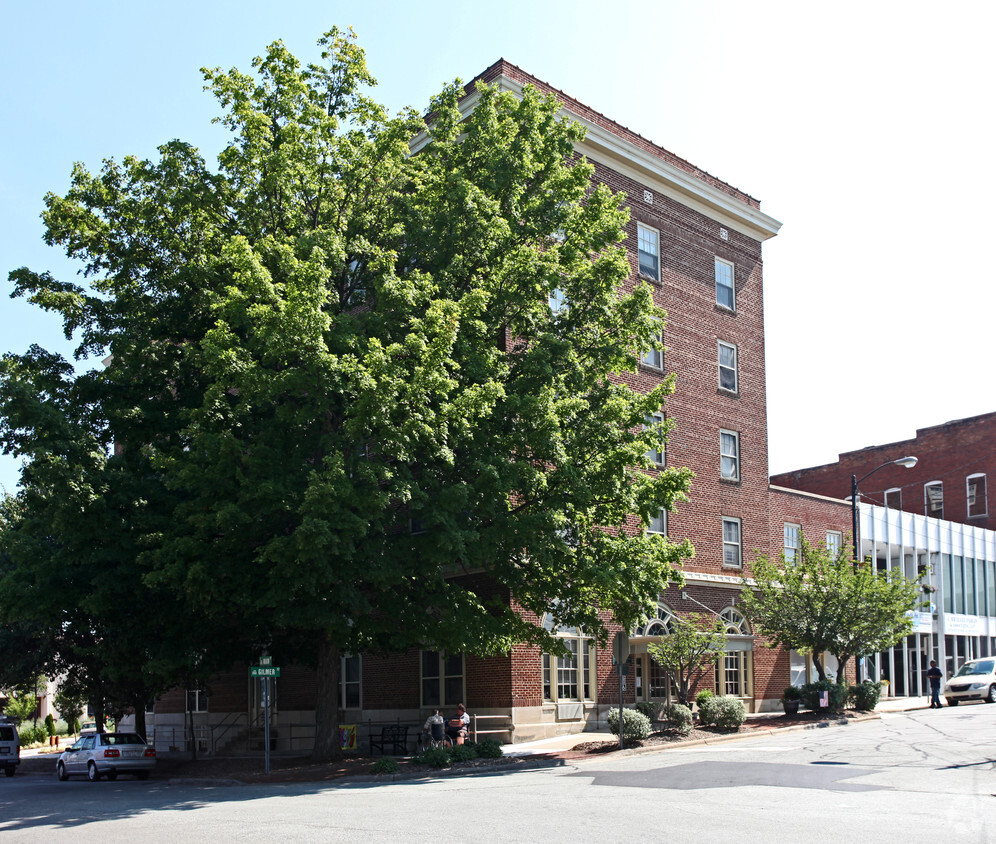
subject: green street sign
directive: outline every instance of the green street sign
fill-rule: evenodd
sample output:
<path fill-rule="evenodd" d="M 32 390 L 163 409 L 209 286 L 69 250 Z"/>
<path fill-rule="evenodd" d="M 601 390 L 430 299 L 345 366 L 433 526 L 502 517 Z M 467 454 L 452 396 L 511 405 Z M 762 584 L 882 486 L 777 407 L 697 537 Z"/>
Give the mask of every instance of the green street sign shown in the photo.
<path fill-rule="evenodd" d="M 250 676 L 255 677 L 272 677 L 276 678 L 280 676 L 280 668 L 271 666 L 250 666 Z"/>
<path fill-rule="evenodd" d="M 272 656 L 266 655 L 268 656 L 261 656 L 259 659 L 259 666 L 272 666 Z"/>

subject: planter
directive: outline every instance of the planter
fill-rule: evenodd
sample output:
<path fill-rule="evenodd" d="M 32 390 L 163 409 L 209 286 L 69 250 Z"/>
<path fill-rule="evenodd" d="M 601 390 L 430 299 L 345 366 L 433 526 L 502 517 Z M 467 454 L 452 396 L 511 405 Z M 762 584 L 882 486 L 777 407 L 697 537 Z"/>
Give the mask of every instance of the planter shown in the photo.
<path fill-rule="evenodd" d="M 800 700 L 786 700 L 784 698 L 781 702 L 784 710 L 785 715 L 794 715 L 798 714 L 800 704 Z"/>

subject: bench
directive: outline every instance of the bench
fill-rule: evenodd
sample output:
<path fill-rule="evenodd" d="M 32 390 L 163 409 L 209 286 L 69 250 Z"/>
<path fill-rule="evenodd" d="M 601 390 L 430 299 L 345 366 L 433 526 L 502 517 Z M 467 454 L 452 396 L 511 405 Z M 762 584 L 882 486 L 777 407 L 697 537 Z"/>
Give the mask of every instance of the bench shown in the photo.
<path fill-rule="evenodd" d="M 393 755 L 408 755 L 408 725 L 386 725 L 381 728 L 380 739 L 374 738 L 372 734 L 369 740 L 371 752 L 375 749 L 379 749 L 382 755 L 389 753 Z"/>

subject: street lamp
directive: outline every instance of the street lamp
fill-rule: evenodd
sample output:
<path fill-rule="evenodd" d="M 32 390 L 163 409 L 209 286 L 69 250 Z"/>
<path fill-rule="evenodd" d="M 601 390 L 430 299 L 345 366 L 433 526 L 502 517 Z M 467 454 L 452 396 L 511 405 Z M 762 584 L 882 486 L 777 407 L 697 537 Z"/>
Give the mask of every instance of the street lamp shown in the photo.
<path fill-rule="evenodd" d="M 852 534 L 853 560 L 856 568 L 859 561 L 858 528 L 858 505 L 859 495 L 858 484 L 885 467 L 892 465 L 897 465 L 908 469 L 915 467 L 919 459 L 914 456 L 908 456 L 885 462 L 858 479 L 855 474 L 852 474 L 851 499 L 852 511 Z"/>

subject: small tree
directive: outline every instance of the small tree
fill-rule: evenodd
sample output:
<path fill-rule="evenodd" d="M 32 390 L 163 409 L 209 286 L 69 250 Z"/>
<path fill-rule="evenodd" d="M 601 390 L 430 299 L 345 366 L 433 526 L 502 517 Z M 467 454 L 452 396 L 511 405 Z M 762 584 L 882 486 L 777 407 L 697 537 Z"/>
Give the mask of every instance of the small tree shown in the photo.
<path fill-rule="evenodd" d="M 4 708 L 4 714 L 9 716 L 22 723 L 30 719 L 35 715 L 38 705 L 37 698 L 26 692 L 22 692 L 9 698 Z"/>
<path fill-rule="evenodd" d="M 894 570 L 878 572 L 870 563 L 856 565 L 850 558 L 850 550 L 842 547 L 834 556 L 825 548 L 810 545 L 803 536 L 798 559 L 788 563 L 783 556 L 778 563 L 758 555 L 752 567 L 753 583 L 744 578 L 743 607 L 758 632 L 771 639 L 770 645 L 811 652 L 820 680 L 827 679 L 823 659 L 826 652 L 838 660 L 836 682 L 843 682 L 846 662 L 851 658 L 888 649 L 912 631 L 912 622 L 908 613 L 919 606 L 919 583 Z"/>
<path fill-rule="evenodd" d="M 75 734 L 76 730 L 76 725 L 83 713 L 84 701 L 78 691 L 68 686 L 61 686 L 55 696 L 55 705 L 61 717 L 66 723 L 69 730 Z"/>
<path fill-rule="evenodd" d="M 693 613 L 684 618 L 674 617 L 670 622 L 671 633 L 662 637 L 659 643 L 649 645 L 647 650 L 678 690 L 679 702 L 684 705 L 688 705 L 688 694 L 691 684 L 703 677 L 708 670 L 717 663 L 725 649 L 726 637 L 725 625 L 720 618 L 711 619 L 703 614 Z"/>

